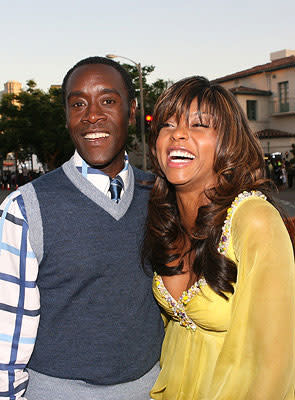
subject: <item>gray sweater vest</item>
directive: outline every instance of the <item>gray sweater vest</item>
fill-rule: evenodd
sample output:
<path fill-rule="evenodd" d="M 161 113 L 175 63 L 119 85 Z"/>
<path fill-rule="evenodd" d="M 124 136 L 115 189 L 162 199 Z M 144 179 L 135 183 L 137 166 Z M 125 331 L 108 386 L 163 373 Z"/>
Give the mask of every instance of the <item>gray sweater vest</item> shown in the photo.
<path fill-rule="evenodd" d="M 31 243 L 39 262 L 39 273 L 37 283 L 40 291 L 41 307 L 41 318 L 35 347 L 29 364 L 30 368 L 43 374 L 63 378 L 83 380 L 93 384 L 113 384 L 130 381 L 140 377 L 150 370 L 159 358 L 163 332 L 163 327 L 159 311 L 152 294 L 152 273 L 149 277 L 143 270 L 140 264 L 140 246 L 143 234 L 149 190 L 137 181 L 151 178 L 141 171 L 130 168 L 130 183 L 121 201 L 117 204 L 107 198 L 77 171 L 72 159 L 60 168 L 20 188 L 24 198 L 29 224 Z"/>

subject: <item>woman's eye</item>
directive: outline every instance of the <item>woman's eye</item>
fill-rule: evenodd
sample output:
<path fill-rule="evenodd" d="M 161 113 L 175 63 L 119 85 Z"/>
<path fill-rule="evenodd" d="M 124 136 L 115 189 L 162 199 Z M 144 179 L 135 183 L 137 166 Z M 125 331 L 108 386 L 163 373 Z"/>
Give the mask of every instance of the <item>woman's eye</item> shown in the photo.
<path fill-rule="evenodd" d="M 174 125 L 170 122 L 167 122 L 163 123 L 162 127 L 164 128 L 165 127 L 173 127 Z"/>
<path fill-rule="evenodd" d="M 203 123 L 194 123 L 190 126 L 194 127 L 198 127 L 209 128 L 209 125 L 207 125 Z"/>

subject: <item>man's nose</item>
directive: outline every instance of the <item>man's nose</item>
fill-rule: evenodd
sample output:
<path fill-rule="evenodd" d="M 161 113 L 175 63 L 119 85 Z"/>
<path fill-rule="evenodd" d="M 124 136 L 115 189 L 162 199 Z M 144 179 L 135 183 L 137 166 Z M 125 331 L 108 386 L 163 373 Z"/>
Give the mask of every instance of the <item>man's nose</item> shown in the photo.
<path fill-rule="evenodd" d="M 85 121 L 89 122 L 93 124 L 100 120 L 104 120 L 106 117 L 103 111 L 99 105 L 94 103 L 90 104 L 89 104 L 85 113 L 82 120 Z"/>

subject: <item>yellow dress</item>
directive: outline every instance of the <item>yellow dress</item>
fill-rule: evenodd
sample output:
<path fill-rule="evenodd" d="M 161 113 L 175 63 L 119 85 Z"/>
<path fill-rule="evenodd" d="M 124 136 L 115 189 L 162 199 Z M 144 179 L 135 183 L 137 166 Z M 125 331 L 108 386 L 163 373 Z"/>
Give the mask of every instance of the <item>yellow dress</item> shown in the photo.
<path fill-rule="evenodd" d="M 202 280 L 184 293 L 178 301 L 174 300 L 166 289 L 160 276 L 155 275 L 153 283 L 153 291 L 158 302 L 168 316 L 166 320 L 166 332 L 160 361 L 161 372 L 150 394 L 152 399 L 160 400 L 295 400 L 295 273 L 293 249 L 285 226 L 277 210 L 258 192 L 243 192 L 233 203 L 224 226 L 223 236 L 219 246 L 219 251 L 235 261 L 239 272 L 234 295 L 229 295 L 228 302 L 218 295 Z"/>

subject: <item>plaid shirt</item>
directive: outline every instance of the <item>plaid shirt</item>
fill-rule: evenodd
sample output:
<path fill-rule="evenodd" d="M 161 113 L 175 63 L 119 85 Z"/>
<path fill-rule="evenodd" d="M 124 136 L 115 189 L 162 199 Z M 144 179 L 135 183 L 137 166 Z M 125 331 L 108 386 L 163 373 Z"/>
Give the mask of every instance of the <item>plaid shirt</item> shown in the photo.
<path fill-rule="evenodd" d="M 0 207 L 0 400 L 9 400 L 24 399 L 23 395 L 27 385 L 28 373 L 24 370 L 31 356 L 36 338 L 40 315 L 40 300 L 39 291 L 36 283 L 38 272 L 38 262 L 29 242 L 29 229 L 23 199 L 19 191 L 15 191 L 7 197 Z M 110 197 L 109 190 L 110 182 L 109 177 L 102 172 L 92 168 L 75 152 L 74 163 L 82 175 L 106 195 Z M 128 183 L 128 157 L 125 153 L 125 166 L 119 174 L 123 182 L 123 189 L 121 193 L 121 198 L 124 193 L 124 188 Z"/>

